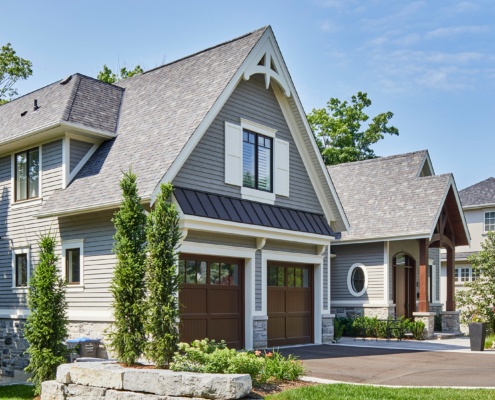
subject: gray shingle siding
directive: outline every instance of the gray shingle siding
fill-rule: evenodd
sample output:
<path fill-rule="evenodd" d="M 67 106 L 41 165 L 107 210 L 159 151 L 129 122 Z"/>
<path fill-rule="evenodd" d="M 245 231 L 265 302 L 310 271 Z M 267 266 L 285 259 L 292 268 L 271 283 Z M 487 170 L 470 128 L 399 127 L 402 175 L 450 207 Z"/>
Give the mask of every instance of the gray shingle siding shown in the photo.
<path fill-rule="evenodd" d="M 12 198 L 11 171 L 11 155 L 0 158 L 0 190 L 1 194 L 0 213 L 1 228 L 0 233 L 2 237 L 7 236 L 12 240 L 14 249 L 21 247 L 30 247 L 31 259 L 31 268 L 37 264 L 39 251 L 37 243 L 39 233 L 51 232 L 58 235 L 55 222 L 50 218 L 40 220 L 35 217 L 40 208 L 40 204 L 36 201 L 32 202 L 21 203 L 11 206 L 10 202 Z M 58 140 L 41 146 L 41 193 L 44 199 L 49 197 L 53 190 L 61 187 L 62 181 L 62 141 Z M 18 309 L 26 306 L 26 293 L 13 293 L 12 288 L 13 277 L 12 264 L 12 253 L 9 240 L 0 240 L 0 275 L 6 279 L 0 279 L 0 308 Z"/>
<path fill-rule="evenodd" d="M 383 242 L 377 242 L 354 245 L 336 245 L 332 246 L 332 250 L 337 256 L 332 259 L 331 274 L 331 301 L 340 301 L 353 300 L 366 302 L 370 300 L 383 300 L 384 270 L 384 251 Z M 368 288 L 365 294 L 359 297 L 355 297 L 349 292 L 347 284 L 347 275 L 350 268 L 354 263 L 360 263 L 366 266 L 368 274 Z"/>
<path fill-rule="evenodd" d="M 74 169 L 84 157 L 93 146 L 93 144 L 87 142 L 81 141 L 74 139 L 70 139 L 70 171 L 71 173 Z"/>
<path fill-rule="evenodd" d="M 276 137 L 289 142 L 290 154 L 290 198 L 276 196 L 275 205 L 299 209 L 306 211 L 323 214 L 323 212 L 304 165 L 274 94 L 272 90 L 266 90 L 262 79 L 258 77 L 253 77 L 248 81 L 241 81 L 206 133 L 190 156 L 173 181 L 175 185 L 188 188 L 220 193 L 239 198 L 241 197 L 240 187 L 225 184 L 224 155 L 224 122 L 228 121 L 239 125 L 241 117 L 270 127 L 277 130 Z M 206 163 L 209 168 L 204 168 Z"/>

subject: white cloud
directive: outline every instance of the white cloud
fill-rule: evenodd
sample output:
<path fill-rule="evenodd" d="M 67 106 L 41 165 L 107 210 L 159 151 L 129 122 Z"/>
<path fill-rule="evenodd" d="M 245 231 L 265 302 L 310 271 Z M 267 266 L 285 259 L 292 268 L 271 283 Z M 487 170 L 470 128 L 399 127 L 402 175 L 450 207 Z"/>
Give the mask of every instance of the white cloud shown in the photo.
<path fill-rule="evenodd" d="M 464 13 L 474 11 L 479 9 L 479 5 L 469 1 L 462 1 L 458 3 L 444 8 L 444 12 L 445 11 L 453 13 Z"/>
<path fill-rule="evenodd" d="M 425 38 L 429 39 L 433 38 L 450 37 L 459 35 L 468 34 L 484 33 L 489 31 L 492 29 L 488 26 L 483 25 L 481 26 L 456 26 L 440 28 L 430 31 L 425 34 Z"/>
<path fill-rule="evenodd" d="M 324 20 L 326 21 L 321 22 L 319 27 L 321 31 L 328 33 L 335 32 L 339 30 L 340 30 L 340 26 L 329 20 Z"/>

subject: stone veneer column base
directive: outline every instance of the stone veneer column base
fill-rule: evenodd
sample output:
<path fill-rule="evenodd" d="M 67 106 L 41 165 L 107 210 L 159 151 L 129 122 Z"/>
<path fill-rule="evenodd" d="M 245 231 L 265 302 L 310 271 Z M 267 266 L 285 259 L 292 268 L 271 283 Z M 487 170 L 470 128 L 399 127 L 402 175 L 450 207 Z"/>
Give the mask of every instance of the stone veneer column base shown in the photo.
<path fill-rule="evenodd" d="M 415 320 L 417 320 L 422 321 L 425 325 L 425 339 L 429 339 L 433 337 L 434 331 L 434 320 L 436 313 L 434 312 L 413 312 L 413 316 Z"/>
<path fill-rule="evenodd" d="M 442 311 L 440 313 L 442 321 L 442 332 L 446 333 L 461 334 L 460 327 L 460 311 Z"/>
<path fill-rule="evenodd" d="M 253 319 L 253 345 L 254 349 L 265 348 L 267 347 L 267 326 L 268 316 L 254 316 Z"/>
<path fill-rule="evenodd" d="M 378 307 L 366 305 L 365 307 L 364 305 L 364 316 L 372 318 L 385 319 L 387 319 L 394 314 L 395 310 L 395 306 L 391 307 Z"/>
<path fill-rule="evenodd" d="M 334 323 L 335 315 L 333 314 L 326 314 L 322 315 L 322 342 L 323 344 L 327 343 L 331 343 L 334 338 Z"/>
<path fill-rule="evenodd" d="M 24 368 L 29 364 L 29 357 L 26 351 L 29 345 L 24 336 L 23 328 L 26 320 L 16 319 L 0 319 L 0 384 L 7 384 L 25 382 L 30 375 L 24 372 Z"/>

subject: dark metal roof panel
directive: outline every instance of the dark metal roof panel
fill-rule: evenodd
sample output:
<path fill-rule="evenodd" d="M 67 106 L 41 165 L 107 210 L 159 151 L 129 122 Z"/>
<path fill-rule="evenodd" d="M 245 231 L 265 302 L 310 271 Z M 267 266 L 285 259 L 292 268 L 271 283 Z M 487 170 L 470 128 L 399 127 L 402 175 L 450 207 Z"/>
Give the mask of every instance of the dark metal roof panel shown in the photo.
<path fill-rule="evenodd" d="M 182 210 L 185 214 L 248 224 L 295 231 L 312 233 L 330 236 L 336 235 L 327 223 L 322 215 L 271 205 L 265 204 L 209 193 L 176 187 L 174 193 L 177 200 Z"/>

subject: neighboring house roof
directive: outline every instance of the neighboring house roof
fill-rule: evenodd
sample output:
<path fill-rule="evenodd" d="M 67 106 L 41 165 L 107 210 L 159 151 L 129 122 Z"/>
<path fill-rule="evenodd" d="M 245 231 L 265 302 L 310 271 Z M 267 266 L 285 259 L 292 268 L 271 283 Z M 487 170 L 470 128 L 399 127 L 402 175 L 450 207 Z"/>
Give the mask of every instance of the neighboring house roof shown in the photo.
<path fill-rule="evenodd" d="M 472 251 L 468 252 L 456 252 L 455 255 L 455 259 L 456 261 L 460 261 L 467 260 L 468 257 L 474 254 L 478 254 L 478 252 L 476 251 Z M 442 261 L 446 261 L 447 257 L 447 254 L 445 253 L 441 253 L 441 259 Z"/>
<path fill-rule="evenodd" d="M 316 234 L 333 236 L 334 233 L 326 221 L 323 215 L 307 212 L 271 205 L 258 203 L 250 201 L 198 191 L 176 187 L 174 191 L 174 195 L 184 214 L 221 220 L 262 226 Z"/>
<path fill-rule="evenodd" d="M 490 205 L 495 205 L 495 178 L 491 177 L 483 181 L 479 182 L 460 191 L 459 190 L 459 195 L 463 208 L 473 208 Z"/>
<path fill-rule="evenodd" d="M 425 150 L 416 152 L 332 166 L 328 169 L 351 225 L 351 232 L 342 235 L 342 241 L 364 241 L 380 239 L 395 240 L 416 237 L 431 238 L 443 204 L 449 201 L 449 206 L 456 218 L 455 225 L 459 227 L 456 236 L 459 240 L 459 245 L 468 240 L 469 236 L 460 205 L 456 205 L 456 192 L 452 174 L 425 176 L 424 170 L 425 160 L 429 159 L 428 152 Z"/>
<path fill-rule="evenodd" d="M 116 131 L 120 105 L 122 98 L 123 88 L 108 84 L 89 77 L 78 74 L 74 74 L 68 79 L 54 83 L 0 106 L 0 146 L 20 139 L 44 128 L 48 128 L 61 123 L 65 123 L 105 132 L 113 136 Z M 34 110 L 35 100 L 39 108 Z"/>

